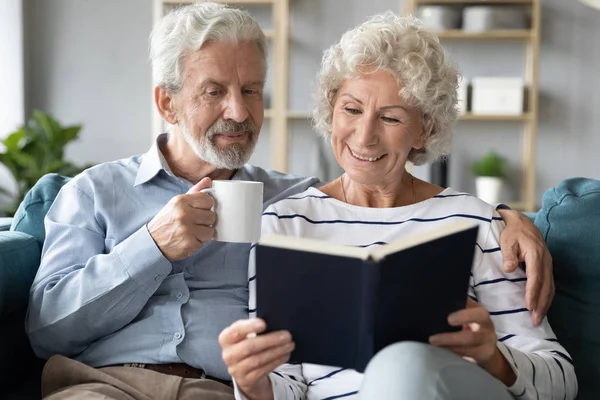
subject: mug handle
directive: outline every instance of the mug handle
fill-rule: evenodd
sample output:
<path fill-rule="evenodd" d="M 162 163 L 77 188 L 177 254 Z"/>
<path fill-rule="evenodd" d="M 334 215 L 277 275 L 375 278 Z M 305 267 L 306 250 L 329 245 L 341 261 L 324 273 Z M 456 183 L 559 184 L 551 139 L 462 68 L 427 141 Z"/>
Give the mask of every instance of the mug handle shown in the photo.
<path fill-rule="evenodd" d="M 213 198 L 213 206 L 211 207 L 211 211 L 215 212 L 216 200 L 215 195 L 215 191 L 213 187 L 209 188 L 203 189 L 199 192 L 208 194 L 209 196 Z M 211 226 L 214 228 L 216 227 L 216 222 L 215 224 Z M 213 237 L 213 240 L 216 236 L 216 230 L 215 232 L 215 237 Z"/>
<path fill-rule="evenodd" d="M 212 188 L 206 188 L 199 191 L 202 193 L 206 193 L 212 197 L 214 198 L 214 188 L 210 187 Z"/>
<path fill-rule="evenodd" d="M 213 198 L 213 206 L 211 209 L 211 211 L 215 211 L 216 200 L 215 195 L 215 191 L 213 187 L 209 188 L 208 188 L 200 190 L 201 193 L 205 193 L 209 195 L 209 196 Z"/>

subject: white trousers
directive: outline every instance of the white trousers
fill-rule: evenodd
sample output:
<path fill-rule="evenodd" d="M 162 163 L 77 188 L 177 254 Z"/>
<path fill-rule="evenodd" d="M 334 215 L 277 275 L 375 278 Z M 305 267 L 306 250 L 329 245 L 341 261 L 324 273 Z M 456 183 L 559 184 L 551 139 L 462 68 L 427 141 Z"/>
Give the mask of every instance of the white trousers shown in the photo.
<path fill-rule="evenodd" d="M 504 384 L 488 373 L 482 368 L 449 351 L 426 344 L 413 342 L 401 342 L 389 346 L 382 350 L 372 359 L 367 367 L 359 395 L 361 400 L 513 400 L 514 398 Z"/>

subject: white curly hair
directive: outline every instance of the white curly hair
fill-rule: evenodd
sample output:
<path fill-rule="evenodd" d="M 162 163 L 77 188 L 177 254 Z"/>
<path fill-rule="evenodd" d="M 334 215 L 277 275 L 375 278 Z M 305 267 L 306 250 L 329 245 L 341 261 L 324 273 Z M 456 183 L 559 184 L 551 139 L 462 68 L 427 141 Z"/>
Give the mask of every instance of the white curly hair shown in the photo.
<path fill-rule="evenodd" d="M 424 147 L 420 149 L 413 149 L 407 159 L 417 165 L 432 162 L 448 154 L 450 150 L 453 126 L 458 116 L 457 101 L 457 91 L 459 75 L 456 67 L 445 53 L 436 36 L 425 29 L 421 22 L 413 17 L 400 17 L 389 11 L 382 14 L 374 16 L 343 35 L 340 41 L 325 51 L 320 70 L 317 76 L 315 95 L 316 104 L 313 110 L 313 122 L 315 129 L 325 137 L 330 138 L 332 130 L 333 106 L 337 94 L 344 81 L 354 75 L 365 73 L 365 66 L 370 73 L 379 70 L 384 70 L 394 75 L 401 88 L 399 95 L 406 101 L 420 110 L 426 139 Z"/>

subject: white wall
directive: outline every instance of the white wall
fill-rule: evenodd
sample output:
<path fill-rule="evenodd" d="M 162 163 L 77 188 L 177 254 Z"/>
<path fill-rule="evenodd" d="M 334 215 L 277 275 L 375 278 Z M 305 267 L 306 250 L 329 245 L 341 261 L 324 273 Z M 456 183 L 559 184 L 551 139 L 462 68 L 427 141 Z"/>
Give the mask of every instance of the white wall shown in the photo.
<path fill-rule="evenodd" d="M 0 137 L 4 137 L 22 123 L 24 119 L 24 81 L 22 7 L 21 0 L 5 0 L 0 3 L 0 120 Z"/>
<path fill-rule="evenodd" d="M 24 84 L 22 6 L 21 0 L 5 0 L 0 2 L 0 138 L 3 138 L 24 122 Z M 0 166 L 0 186 L 9 190 L 15 190 L 14 182 L 4 166 Z M 1 197 L 0 204 L 5 204 L 7 199 Z"/>
<path fill-rule="evenodd" d="M 151 144 L 151 117 L 152 103 L 151 72 L 148 60 L 148 38 L 152 25 L 152 0 L 105 0 L 99 1 L 77 0 L 25 0 L 25 25 L 29 34 L 27 38 L 27 110 L 38 109 L 52 113 L 63 124 L 81 123 L 84 127 L 78 140 L 67 149 L 67 156 L 72 160 L 79 163 L 89 162 L 97 163 L 145 152 Z"/>
<path fill-rule="evenodd" d="M 26 7 L 26 27 L 28 38 L 27 110 L 37 107 L 51 112 L 64 123 L 84 123 L 81 141 L 69 148 L 68 155 L 78 162 L 100 162 L 146 151 L 151 142 L 151 73 L 147 58 L 147 40 L 152 24 L 152 0 L 51 0 L 24 0 Z M 541 105 L 537 149 L 537 193 L 539 199 L 545 189 L 570 176 L 600 177 L 600 112 L 600 76 L 597 72 L 600 68 L 600 12 L 578 3 L 561 0 L 543 0 L 543 28 L 540 70 Z M 308 88 L 318 67 L 323 49 L 338 39 L 343 32 L 373 14 L 388 10 L 399 11 L 401 2 L 397 0 L 292 0 L 291 108 L 306 109 L 310 103 Z M 511 186 L 519 188 L 520 125 L 516 123 L 487 123 L 461 122 L 455 139 L 449 184 L 460 190 L 475 190 L 469 168 L 470 161 L 492 147 L 509 157 L 513 168 Z M 478 74 L 504 75 L 521 74 L 523 47 L 517 40 L 491 44 L 455 42 L 444 42 L 466 77 Z M 303 174 L 314 170 L 306 161 L 314 140 L 308 121 L 294 121 L 292 128 L 292 172 Z M 265 157 L 258 163 L 268 165 L 268 127 L 264 128 L 262 143 L 254 159 Z M 427 168 L 419 168 L 416 175 L 428 177 Z"/>

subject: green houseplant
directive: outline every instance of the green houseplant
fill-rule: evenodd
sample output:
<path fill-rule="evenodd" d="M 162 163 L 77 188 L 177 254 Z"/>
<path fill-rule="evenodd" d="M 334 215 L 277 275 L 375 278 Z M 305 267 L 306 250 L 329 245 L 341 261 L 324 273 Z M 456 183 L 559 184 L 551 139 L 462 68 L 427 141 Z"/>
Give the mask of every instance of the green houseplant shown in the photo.
<path fill-rule="evenodd" d="M 500 194 L 505 179 L 507 175 L 508 165 L 506 160 L 498 154 L 491 150 L 479 159 L 475 160 L 472 165 L 472 171 L 476 178 L 476 187 L 477 197 L 491 204 L 495 204 L 500 202 Z"/>
<path fill-rule="evenodd" d="M 0 150 L 0 163 L 4 164 L 10 172 L 17 185 L 17 191 L 14 195 L 8 190 L 0 185 L 0 193 L 10 197 L 12 201 L 10 205 L 2 210 L 9 216 L 13 216 L 28 190 L 46 173 L 57 173 L 67 176 L 74 176 L 87 167 L 80 168 L 64 159 L 64 150 L 67 144 L 77 139 L 81 125 L 63 126 L 50 115 L 36 110 L 27 123 L 1 141 L 4 148 Z"/>
<path fill-rule="evenodd" d="M 507 174 L 507 163 L 505 159 L 498 154 L 492 151 L 489 151 L 483 156 L 479 159 L 473 162 L 472 166 L 472 170 L 473 174 L 477 177 L 494 177 L 498 178 L 505 179 Z"/>

